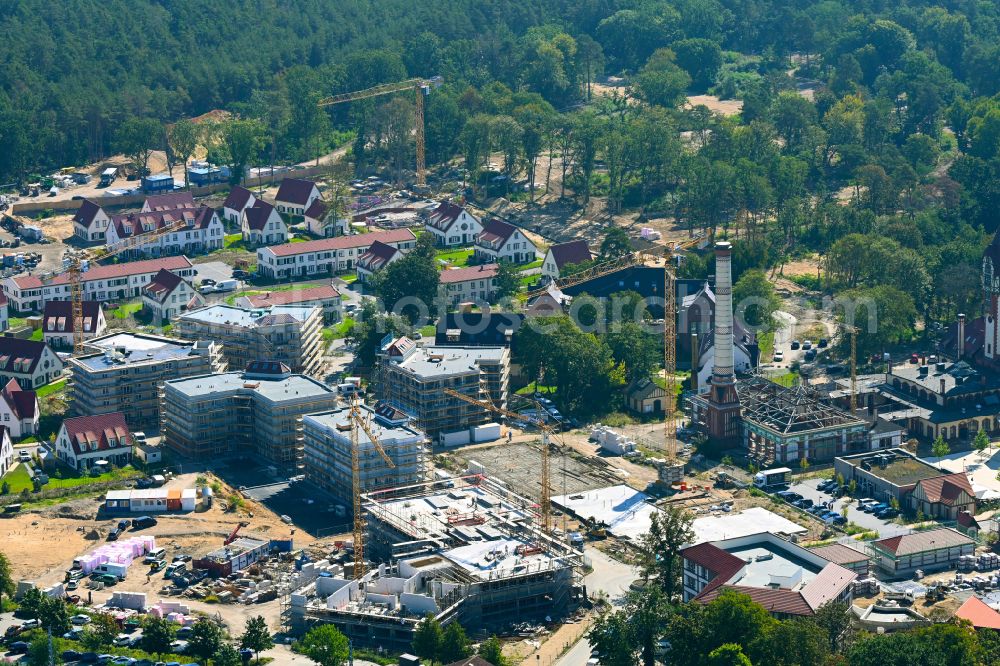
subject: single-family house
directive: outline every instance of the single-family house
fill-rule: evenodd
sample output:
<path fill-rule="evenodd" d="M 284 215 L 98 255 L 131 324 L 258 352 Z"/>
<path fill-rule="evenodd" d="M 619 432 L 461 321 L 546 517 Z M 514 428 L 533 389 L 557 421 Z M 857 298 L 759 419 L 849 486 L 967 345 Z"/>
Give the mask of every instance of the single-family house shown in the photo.
<path fill-rule="evenodd" d="M 236 299 L 235 305 L 243 308 L 262 309 L 280 305 L 318 306 L 322 309 L 324 321 L 330 323 L 342 320 L 342 304 L 340 292 L 330 284 L 312 287 L 268 292 L 261 294 L 250 294 L 241 296 Z"/>
<path fill-rule="evenodd" d="M 159 209 L 146 212 L 112 215 L 112 221 L 107 230 L 106 239 L 109 245 L 135 236 L 170 227 L 172 230 L 154 239 L 146 240 L 136 247 L 125 251 L 127 256 L 135 257 L 201 253 L 221 249 L 224 245 L 224 228 L 215 210 L 204 205 L 196 208 Z M 173 228 L 178 222 L 183 222 L 183 227 Z"/>
<path fill-rule="evenodd" d="M 345 217 L 337 217 L 337 213 L 332 206 L 320 198 L 316 198 L 305 211 L 304 217 L 309 233 L 318 237 L 328 237 L 348 234 L 349 220 Z"/>
<path fill-rule="evenodd" d="M 233 228 L 238 225 L 242 225 L 244 211 L 250 208 L 257 202 L 257 198 L 250 190 L 240 186 L 235 186 L 228 195 L 223 205 L 223 217 L 226 224 Z"/>
<path fill-rule="evenodd" d="M 497 219 L 492 219 L 483 224 L 483 229 L 476 238 L 474 248 L 474 253 L 477 259 L 482 262 L 493 262 L 506 261 L 517 264 L 529 263 L 536 260 L 538 253 L 536 247 L 523 231 L 512 225 Z"/>
<path fill-rule="evenodd" d="M 914 512 L 919 511 L 925 516 L 949 521 L 958 519 L 959 515 L 964 512 L 976 514 L 976 495 L 965 472 L 955 473 L 922 479 L 917 482 L 910 497 L 911 507 Z"/>
<path fill-rule="evenodd" d="M 244 210 L 241 229 L 244 242 L 253 246 L 268 245 L 288 242 L 288 227 L 274 206 L 264 200 L 257 200 L 253 206 Z"/>
<path fill-rule="evenodd" d="M 73 312 L 72 301 L 50 301 L 45 304 L 42 317 L 43 340 L 55 349 L 67 349 L 73 347 L 75 326 Z M 82 301 L 82 317 L 83 339 L 88 340 L 103 334 L 107 327 L 106 319 L 101 303 L 96 301 Z"/>
<path fill-rule="evenodd" d="M 4 476 L 14 465 L 14 450 L 12 445 L 11 438 L 6 428 L 0 427 L 3 430 L 0 433 L 0 477 Z"/>
<path fill-rule="evenodd" d="M 551 246 L 546 253 L 541 269 L 541 274 L 551 280 L 556 280 L 562 277 L 563 270 L 568 266 L 584 264 L 593 260 L 593 256 L 585 240 L 576 240 Z"/>
<path fill-rule="evenodd" d="M 0 392 L 0 424 L 9 431 L 11 438 L 18 439 L 37 433 L 40 413 L 36 391 L 22 389 L 16 380 L 11 379 Z"/>
<path fill-rule="evenodd" d="M 282 180 L 275 198 L 275 206 L 279 212 L 290 215 L 303 216 L 315 199 L 321 198 L 319 190 L 314 182 L 306 180 L 290 178 Z"/>
<path fill-rule="evenodd" d="M 641 378 L 633 381 L 625 388 L 627 408 L 637 414 L 657 414 L 664 412 L 666 391 L 654 382 L 648 378 Z"/>
<path fill-rule="evenodd" d="M 201 307 L 204 303 L 204 299 L 188 280 L 168 270 L 161 269 L 151 281 L 142 289 L 143 307 L 150 311 L 153 322 L 161 322 L 165 320 L 169 320 L 187 310 Z"/>
<path fill-rule="evenodd" d="M 379 241 L 405 251 L 416 246 L 416 237 L 410 229 L 402 228 L 295 243 L 262 247 L 257 249 L 258 273 L 266 278 L 281 279 L 295 276 L 329 274 L 353 270 L 358 259 L 366 253 L 374 242 Z"/>
<path fill-rule="evenodd" d="M 375 241 L 364 255 L 357 259 L 356 267 L 359 282 L 365 283 L 369 281 L 375 273 L 403 256 L 403 252 L 397 248 L 379 241 Z"/>
<path fill-rule="evenodd" d="M 109 464 L 119 467 L 129 464 L 132 458 L 132 438 L 123 413 L 116 412 L 106 414 L 69 418 L 64 421 L 56 439 L 55 445 L 56 457 L 77 471 L 85 472 L 93 468 L 98 461 L 105 461 Z"/>
<path fill-rule="evenodd" d="M 196 207 L 193 196 L 189 190 L 156 195 L 152 195 L 146 198 L 141 212 L 145 213 L 194 208 Z"/>
<path fill-rule="evenodd" d="M 495 279 L 499 269 L 499 265 L 494 263 L 461 268 L 447 269 L 440 273 L 440 281 L 442 292 L 452 304 L 475 301 L 488 303 L 494 300 L 496 289 Z"/>
<path fill-rule="evenodd" d="M 435 209 L 431 211 L 425 223 L 425 229 L 434 236 L 436 246 L 442 247 L 467 246 L 473 244 L 478 236 L 483 230 L 483 225 L 480 219 L 462 207 L 449 201 L 443 201 Z"/>
<path fill-rule="evenodd" d="M 107 228 L 111 221 L 110 216 L 96 203 L 88 199 L 83 199 L 73 218 L 74 235 L 84 241 L 89 242 L 104 241 Z"/>
<path fill-rule="evenodd" d="M 27 390 L 42 386 L 58 378 L 63 371 L 63 362 L 45 341 L 28 340 L 11 337 L 0 337 L 0 381 L 6 384 L 12 379 L 16 380 L 21 387 Z"/>

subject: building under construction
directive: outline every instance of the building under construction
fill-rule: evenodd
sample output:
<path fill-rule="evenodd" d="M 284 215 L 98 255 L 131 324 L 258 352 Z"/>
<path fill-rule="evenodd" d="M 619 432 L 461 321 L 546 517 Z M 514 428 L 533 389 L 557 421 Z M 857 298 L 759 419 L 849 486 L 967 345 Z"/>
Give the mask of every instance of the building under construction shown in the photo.
<path fill-rule="evenodd" d="M 580 553 L 542 531 L 537 523 L 537 504 L 480 475 L 428 482 L 364 495 L 368 529 L 366 552 L 375 561 L 383 562 L 356 581 L 334 575 L 321 577 L 294 592 L 286 602 L 286 621 L 291 631 L 298 633 L 318 623 L 333 623 L 357 645 L 377 645 L 391 649 L 409 649 L 417 623 L 430 612 L 444 625 L 456 620 L 469 631 L 497 631 L 516 622 L 532 622 L 565 617 L 573 608 L 580 588 Z"/>

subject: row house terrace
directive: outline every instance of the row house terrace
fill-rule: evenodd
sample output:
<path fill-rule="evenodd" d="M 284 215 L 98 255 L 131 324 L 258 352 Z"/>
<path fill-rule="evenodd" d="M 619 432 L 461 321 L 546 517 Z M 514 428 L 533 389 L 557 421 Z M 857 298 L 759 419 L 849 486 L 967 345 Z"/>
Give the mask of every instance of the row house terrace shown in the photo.
<path fill-rule="evenodd" d="M 373 243 L 377 241 L 404 251 L 411 249 L 416 246 L 416 237 L 410 229 L 404 228 L 347 236 L 342 236 L 298 243 L 290 243 L 257 249 L 258 273 L 272 279 L 281 279 L 296 276 L 326 274 L 332 275 L 341 272 L 354 270 L 358 260 L 369 251 Z"/>
<path fill-rule="evenodd" d="M 165 210 L 115 215 L 107 229 L 106 238 L 108 244 L 113 244 L 137 235 L 160 230 L 178 221 L 185 221 L 185 227 L 163 235 L 127 252 L 131 256 L 155 256 L 209 252 L 224 247 L 224 228 L 216 212 L 207 206 L 195 208 Z"/>

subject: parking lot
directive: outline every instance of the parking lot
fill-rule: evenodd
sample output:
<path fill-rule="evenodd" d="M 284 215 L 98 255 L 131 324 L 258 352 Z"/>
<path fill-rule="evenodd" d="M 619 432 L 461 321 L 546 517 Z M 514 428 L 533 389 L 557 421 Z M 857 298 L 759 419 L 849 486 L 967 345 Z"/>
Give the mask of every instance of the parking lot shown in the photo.
<path fill-rule="evenodd" d="M 844 497 L 836 500 L 829 493 L 818 490 L 817 486 L 827 479 L 821 478 L 814 478 L 790 485 L 789 489 L 816 503 L 823 503 L 833 500 L 832 510 L 844 515 L 844 508 L 848 507 L 847 520 L 865 529 L 877 531 L 882 538 L 910 533 L 912 530 L 890 520 L 882 520 L 870 513 L 866 513 L 860 510 L 853 498 Z"/>
<path fill-rule="evenodd" d="M 349 510 L 344 510 L 344 515 L 338 516 L 333 503 L 314 493 L 312 488 L 301 482 L 282 482 L 261 486 L 249 487 L 241 491 L 248 498 L 261 503 L 280 516 L 289 516 L 294 526 L 305 531 L 314 536 L 326 535 L 350 530 L 350 521 Z"/>

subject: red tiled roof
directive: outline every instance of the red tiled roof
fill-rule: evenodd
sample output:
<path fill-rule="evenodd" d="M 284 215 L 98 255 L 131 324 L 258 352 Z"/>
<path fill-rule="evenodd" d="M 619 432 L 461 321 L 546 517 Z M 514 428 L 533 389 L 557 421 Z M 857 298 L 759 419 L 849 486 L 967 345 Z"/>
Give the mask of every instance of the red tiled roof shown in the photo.
<path fill-rule="evenodd" d="M 146 200 L 146 208 L 151 211 L 160 211 L 195 207 L 194 199 L 190 192 L 177 192 L 150 196 Z"/>
<path fill-rule="evenodd" d="M 506 243 L 511 236 L 516 231 L 516 227 L 498 219 L 491 219 L 484 224 L 483 230 L 479 235 L 478 239 L 487 242 L 493 242 L 498 241 L 502 244 Z"/>
<path fill-rule="evenodd" d="M 340 298 L 340 292 L 331 285 L 315 287 L 251 295 L 245 296 L 254 308 L 277 305 L 287 305 L 315 301 L 336 299 Z"/>
<path fill-rule="evenodd" d="M 76 213 L 73 218 L 73 222 L 81 225 L 89 229 L 96 217 L 102 210 L 100 206 L 94 202 L 88 199 L 84 199 L 81 203 Z"/>
<path fill-rule="evenodd" d="M 215 214 L 214 210 L 206 206 L 196 208 L 166 209 L 143 213 L 131 213 L 112 216 L 112 223 L 119 238 L 126 238 L 136 234 L 163 228 L 174 222 L 182 220 L 186 222 L 189 229 L 193 228 L 206 229 L 212 221 Z"/>
<path fill-rule="evenodd" d="M 170 295 L 176 287 L 184 281 L 181 277 L 165 269 L 161 269 L 143 289 L 152 297 L 162 303 L 166 297 Z"/>
<path fill-rule="evenodd" d="M 967 620 L 976 628 L 987 628 L 996 630 L 1000 630 L 1000 613 L 999 613 L 977 597 L 971 595 L 955 613 L 955 617 Z"/>
<path fill-rule="evenodd" d="M 222 207 L 242 211 L 250 200 L 254 197 L 253 193 L 247 189 L 240 186 L 236 186 L 230 191 Z"/>
<path fill-rule="evenodd" d="M 448 269 L 441 272 L 439 281 L 443 284 L 451 284 L 473 280 L 486 279 L 491 279 L 495 277 L 499 268 L 498 264 L 492 263 L 462 268 Z"/>
<path fill-rule="evenodd" d="M 261 200 L 257 200 L 252 207 L 248 208 L 244 212 L 248 228 L 252 230 L 261 231 L 265 229 L 270 216 L 275 208 L 268 202 Z"/>
<path fill-rule="evenodd" d="M 593 258 L 590 250 L 585 240 L 576 240 L 571 242 L 554 245 L 549 248 L 557 267 L 561 269 L 566 265 L 579 264 L 589 261 Z"/>
<path fill-rule="evenodd" d="M 808 549 L 813 553 L 826 560 L 840 565 L 851 564 L 869 559 L 865 554 L 842 544 L 835 543 L 828 545 Z"/>
<path fill-rule="evenodd" d="M 837 599 L 856 578 L 858 574 L 832 562 L 826 565 L 818 574 L 801 589 L 801 594 L 804 599 L 814 611 L 829 601 Z"/>
<path fill-rule="evenodd" d="M 925 531 L 921 531 L 874 541 L 873 545 L 886 551 L 899 555 L 906 555 L 976 543 L 973 540 L 950 528 L 939 528 Z"/>
<path fill-rule="evenodd" d="M 91 281 L 124 277 L 156 272 L 161 269 L 172 270 L 181 270 L 191 268 L 193 264 L 184 256 L 171 256 L 153 259 L 97 266 L 93 266 L 83 274 L 82 281 L 86 283 Z M 65 284 L 69 282 L 68 274 L 64 273 L 45 283 L 37 276 L 23 276 L 11 278 L 18 289 L 32 289 Z"/>
<path fill-rule="evenodd" d="M 357 261 L 357 266 L 372 272 L 380 269 L 389 263 L 400 250 L 392 246 L 379 241 L 374 241 L 370 247 Z"/>
<path fill-rule="evenodd" d="M 264 248 L 277 256 L 288 256 L 314 252 L 328 251 L 352 248 L 367 247 L 376 241 L 380 241 L 386 244 L 413 241 L 416 237 L 409 228 L 373 232 L 364 234 L 341 236 L 298 243 L 288 243 Z"/>
<path fill-rule="evenodd" d="M 37 405 L 37 396 L 34 390 L 23 390 L 15 379 L 11 379 L 0 393 L 14 414 L 19 419 L 24 419 L 33 418 L 38 410 Z"/>
<path fill-rule="evenodd" d="M 74 329 L 74 323 L 72 301 L 51 300 L 46 301 L 42 317 L 43 333 L 72 333 Z M 84 332 L 95 332 L 101 313 L 101 304 L 96 301 L 82 301 L 82 311 Z"/>
<path fill-rule="evenodd" d="M 47 346 L 46 342 L 20 339 L 12 337 L 0 337 L 0 371 L 21 374 L 30 374 L 34 371 Z M 15 362 L 25 360 L 31 361 L 26 369 L 15 369 Z"/>
<path fill-rule="evenodd" d="M 930 503 L 941 503 L 952 507 L 964 491 L 971 498 L 975 499 L 975 493 L 965 473 L 958 472 L 952 474 L 944 475 L 918 481 L 917 486 L 922 487 Z"/>
<path fill-rule="evenodd" d="M 738 573 L 745 566 L 745 562 L 741 559 L 716 546 L 709 542 L 705 542 L 681 550 L 681 557 L 701 566 L 716 575 L 702 591 L 699 595 L 700 598 L 725 583 Z"/>
<path fill-rule="evenodd" d="M 461 215 L 465 210 L 461 207 L 449 201 L 443 201 L 429 214 L 428 223 L 435 228 L 441 231 L 447 231 L 450 227 Z"/>
<path fill-rule="evenodd" d="M 304 206 L 313 190 L 316 187 L 314 182 L 306 180 L 290 178 L 282 180 L 275 198 L 276 201 L 290 203 Z"/>
<path fill-rule="evenodd" d="M 708 603 L 718 597 L 724 589 L 730 589 L 746 595 L 772 613 L 802 616 L 813 616 L 814 611 L 799 592 L 787 589 L 779 589 L 737 586 L 723 586 L 698 596 L 697 600 L 704 603 Z"/>
<path fill-rule="evenodd" d="M 317 220 L 323 220 L 327 212 L 328 208 L 327 204 L 320 198 L 316 198 L 304 212 L 304 216 Z"/>
<path fill-rule="evenodd" d="M 66 419 L 62 424 L 77 455 L 84 453 L 81 445 L 85 443 L 98 442 L 98 450 L 106 450 L 110 448 L 108 441 L 110 437 L 120 441 L 124 439 L 125 444 L 119 444 L 119 447 L 131 446 L 132 440 L 124 414 L 120 412 L 113 413 L 78 417 Z"/>

